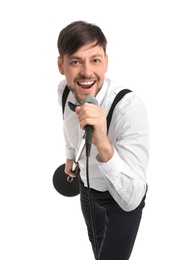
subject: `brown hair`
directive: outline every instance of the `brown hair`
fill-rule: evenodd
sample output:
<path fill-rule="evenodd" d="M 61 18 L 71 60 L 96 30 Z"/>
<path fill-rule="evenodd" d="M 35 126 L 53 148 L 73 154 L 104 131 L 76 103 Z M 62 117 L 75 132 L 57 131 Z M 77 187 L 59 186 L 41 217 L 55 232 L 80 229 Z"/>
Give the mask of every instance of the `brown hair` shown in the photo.
<path fill-rule="evenodd" d="M 101 29 L 97 26 L 93 24 L 82 21 L 75 21 L 68 25 L 64 28 L 61 31 L 59 35 L 57 45 L 59 52 L 59 53 L 62 58 L 66 54 L 70 55 L 74 53 L 81 47 L 86 44 L 90 42 L 95 42 L 94 46 L 95 46 L 99 45 L 103 47 L 105 54 L 106 52 L 107 40 Z"/>

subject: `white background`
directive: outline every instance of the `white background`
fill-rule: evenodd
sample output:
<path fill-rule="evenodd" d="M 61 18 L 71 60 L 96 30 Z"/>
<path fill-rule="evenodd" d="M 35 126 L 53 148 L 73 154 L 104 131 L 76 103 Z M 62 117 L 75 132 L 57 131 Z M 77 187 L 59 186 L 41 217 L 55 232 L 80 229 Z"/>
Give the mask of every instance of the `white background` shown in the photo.
<path fill-rule="evenodd" d="M 5 0 L 0 3 L 0 154 L 0 237 L 1 241 L 0 258 L 4 260 L 18 259 L 23 260 L 36 260 L 49 259 L 53 260 L 72 259 L 92 260 L 93 257 L 84 222 L 80 210 L 79 197 L 67 198 L 58 194 L 52 184 L 53 173 L 58 166 L 64 162 L 64 143 L 62 131 L 62 113 L 57 101 L 57 86 L 62 77 L 58 71 L 56 63 L 58 54 L 56 46 L 57 38 L 60 30 L 69 23 L 75 20 L 86 20 L 100 26 L 108 39 L 109 69 L 107 76 L 121 82 L 140 95 L 146 104 L 151 132 L 150 150 L 151 156 L 147 175 L 149 188 L 148 195 L 141 225 L 133 252 L 131 260 L 145 259 L 146 260 L 189 259 L 188 244 L 189 220 L 188 200 L 189 196 L 188 187 L 188 179 L 189 171 L 188 162 L 189 128 L 188 124 L 189 50 L 189 9 L 186 1 L 179 0 L 139 1 L 83 1 L 57 1 L 39 1 Z"/>

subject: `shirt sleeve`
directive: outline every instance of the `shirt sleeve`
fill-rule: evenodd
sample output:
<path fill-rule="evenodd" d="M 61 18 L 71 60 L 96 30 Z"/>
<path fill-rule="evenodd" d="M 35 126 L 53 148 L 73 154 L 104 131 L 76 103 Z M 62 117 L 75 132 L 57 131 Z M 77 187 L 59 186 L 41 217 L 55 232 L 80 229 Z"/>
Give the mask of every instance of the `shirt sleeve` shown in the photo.
<path fill-rule="evenodd" d="M 65 128 L 63 123 L 64 142 L 65 140 L 65 157 L 68 159 L 74 159 L 75 157 L 75 153 L 74 149 L 70 146 L 66 133 Z M 62 107 L 62 95 L 66 85 L 66 81 L 64 80 L 63 80 L 59 83 L 57 91 L 58 93 L 58 102 L 61 107 Z"/>
<path fill-rule="evenodd" d="M 58 92 L 58 102 L 61 107 L 62 105 L 62 96 L 64 89 L 66 85 L 66 81 L 64 80 L 62 80 L 58 85 L 57 94 Z"/>
<path fill-rule="evenodd" d="M 149 130 L 147 117 L 146 110 L 143 104 L 141 103 L 132 107 L 128 110 L 126 112 L 122 110 L 121 116 L 119 118 L 119 122 L 114 123 L 114 132 L 116 132 L 116 136 L 112 144 L 114 148 L 114 154 L 112 158 L 107 162 L 103 163 L 99 161 L 97 156 L 97 164 L 104 178 L 109 191 L 113 197 L 122 208 L 126 211 L 130 211 L 135 209 L 140 203 L 146 192 L 146 174 L 149 158 Z"/>
<path fill-rule="evenodd" d="M 65 157 L 68 159 L 72 160 L 73 159 L 74 161 L 75 157 L 75 152 L 72 146 L 71 146 L 67 137 L 64 125 L 63 123 L 64 138 L 65 144 Z"/>

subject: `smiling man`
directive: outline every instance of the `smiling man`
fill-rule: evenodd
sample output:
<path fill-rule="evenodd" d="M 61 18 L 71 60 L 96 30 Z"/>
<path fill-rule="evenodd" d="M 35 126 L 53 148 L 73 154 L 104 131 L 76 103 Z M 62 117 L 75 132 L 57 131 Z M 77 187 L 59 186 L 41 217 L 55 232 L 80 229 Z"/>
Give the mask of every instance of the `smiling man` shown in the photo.
<path fill-rule="evenodd" d="M 145 107 L 141 99 L 135 93 L 131 92 L 122 98 L 115 108 L 108 133 L 107 132 L 107 123 L 106 118 L 115 97 L 125 86 L 116 83 L 105 77 L 108 67 L 108 57 L 106 52 L 107 40 L 100 28 L 96 25 L 81 21 L 77 21 L 68 25 L 60 32 L 58 40 L 58 48 L 60 56 L 58 58 L 58 67 L 61 74 L 65 76 L 65 79 L 61 81 L 58 87 L 59 102 L 62 104 L 62 96 L 66 85 L 70 90 L 67 100 L 77 105 L 75 113 L 69 109 L 66 102 L 64 117 L 64 129 L 66 162 L 65 173 L 74 177 L 77 173 L 72 173 L 72 165 L 79 149 L 82 137 L 86 125 L 91 125 L 93 129 L 91 155 L 89 162 L 90 191 L 92 196 L 98 250 L 95 249 L 95 240 L 91 220 L 90 206 L 88 196 L 86 173 L 86 159 L 83 153 L 79 159 L 79 163 L 80 175 L 79 173 L 81 207 L 87 228 L 89 237 L 93 248 L 96 259 L 103 260 L 128 260 L 131 254 L 139 227 L 143 209 L 145 205 L 145 198 L 147 189 L 146 174 L 149 159 L 148 142 L 149 133 L 147 116 Z M 99 105 L 88 103 L 81 104 L 83 100 L 88 96 L 95 97 Z"/>

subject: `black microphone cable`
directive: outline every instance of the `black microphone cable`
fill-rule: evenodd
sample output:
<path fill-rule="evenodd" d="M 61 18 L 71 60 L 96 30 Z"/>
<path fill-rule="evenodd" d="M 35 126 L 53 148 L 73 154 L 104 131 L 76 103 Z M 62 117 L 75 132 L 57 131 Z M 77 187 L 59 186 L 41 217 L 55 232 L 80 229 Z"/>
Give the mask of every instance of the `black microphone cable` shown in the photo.
<path fill-rule="evenodd" d="M 94 212 L 92 201 L 92 197 L 91 192 L 89 178 L 89 156 L 86 156 L 86 170 L 87 184 L 88 196 L 90 208 L 90 213 L 91 221 L 93 236 L 94 241 L 95 259 L 98 260 L 98 245 L 96 233 L 95 221 Z"/>
<path fill-rule="evenodd" d="M 89 160 L 91 148 L 92 143 L 92 139 L 93 127 L 90 125 L 86 125 L 85 128 L 85 135 L 86 153 L 86 174 L 87 182 L 88 196 L 90 209 L 90 213 L 92 229 L 94 242 L 94 251 L 96 260 L 98 260 L 98 245 L 96 233 L 95 221 L 93 205 L 89 179 Z M 85 103 L 90 103 L 96 105 L 98 105 L 97 99 L 91 96 L 87 96 L 82 102 L 82 106 Z"/>
<path fill-rule="evenodd" d="M 98 245 L 96 233 L 95 220 L 94 211 L 92 202 L 92 198 L 90 186 L 89 177 L 89 160 L 92 142 L 92 139 L 93 127 L 89 125 L 86 125 L 85 128 L 85 134 L 84 139 L 85 137 L 86 156 L 86 173 L 87 185 L 88 195 L 90 210 L 90 214 L 92 229 L 93 236 L 94 242 L 94 249 L 95 259 L 97 260 L 99 259 L 98 254 Z M 94 97 L 88 96 L 82 101 L 82 105 L 85 103 L 91 103 L 96 105 L 98 104 L 96 99 Z M 68 104 L 71 110 L 74 111 L 77 105 L 75 105 L 70 102 L 68 102 Z"/>
<path fill-rule="evenodd" d="M 87 184 L 88 196 L 90 208 L 90 213 L 92 229 L 94 242 L 94 247 L 95 259 L 98 260 L 98 245 L 96 233 L 95 219 L 93 206 L 92 199 L 91 191 L 90 187 L 89 174 L 89 161 L 91 145 L 91 143 L 89 147 L 88 148 L 88 144 L 86 144 L 86 172 Z"/>

